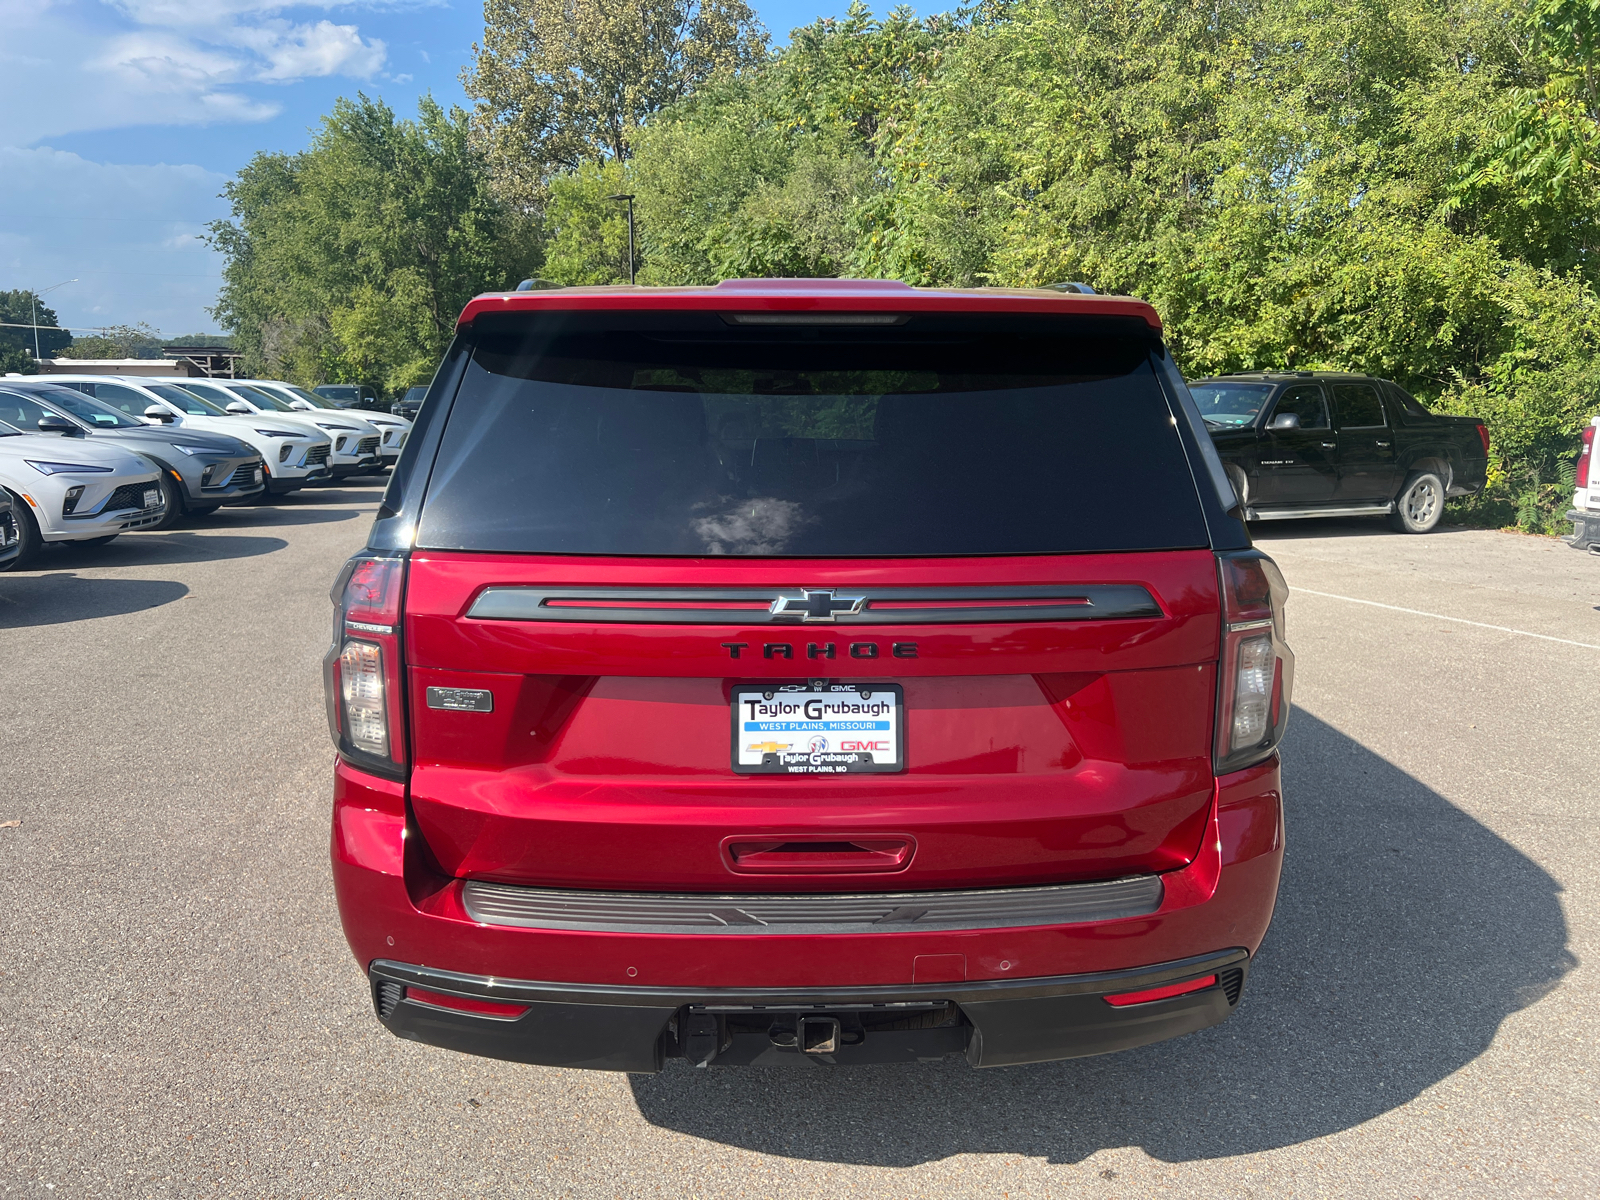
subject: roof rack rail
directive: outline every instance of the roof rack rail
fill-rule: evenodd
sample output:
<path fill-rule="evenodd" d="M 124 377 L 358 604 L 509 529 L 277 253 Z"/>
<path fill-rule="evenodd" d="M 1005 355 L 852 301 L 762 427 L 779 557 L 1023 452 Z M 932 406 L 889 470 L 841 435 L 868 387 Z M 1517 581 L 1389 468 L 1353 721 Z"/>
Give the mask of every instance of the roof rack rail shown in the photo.
<path fill-rule="evenodd" d="M 565 285 L 537 278 L 531 278 L 520 281 L 515 290 L 521 292 L 564 289 Z"/>
<path fill-rule="evenodd" d="M 1083 282 L 1069 282 L 1063 281 L 1045 285 L 1048 289 L 1071 293 L 1093 295 L 1097 294 L 1094 288 Z"/>

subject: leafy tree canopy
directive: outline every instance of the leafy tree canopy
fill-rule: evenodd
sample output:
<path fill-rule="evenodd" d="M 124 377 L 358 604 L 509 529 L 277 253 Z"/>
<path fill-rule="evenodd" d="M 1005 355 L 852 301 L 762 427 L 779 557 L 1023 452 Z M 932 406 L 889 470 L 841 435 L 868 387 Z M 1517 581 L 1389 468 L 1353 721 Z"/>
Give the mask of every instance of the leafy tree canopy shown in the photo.
<path fill-rule="evenodd" d="M 160 332 L 146 323 L 105 327 L 94 335 L 77 337 L 63 351 L 63 357 L 91 359 L 114 359 L 131 358 L 156 359 L 162 356 Z"/>
<path fill-rule="evenodd" d="M 53 309 L 41 302 L 33 291 L 24 289 L 0 290 L 0 372 L 32 373 L 37 369 L 33 359 L 35 331 L 31 326 L 38 324 L 38 349 L 41 357 L 56 357 L 72 339 L 70 332 L 55 327 L 60 319 Z"/>
<path fill-rule="evenodd" d="M 227 187 L 233 219 L 212 224 L 208 240 L 228 257 L 215 317 L 235 333 L 248 370 L 314 384 L 327 381 L 366 382 L 390 391 L 428 381 L 452 333 L 457 315 L 472 294 L 512 286 L 538 262 L 539 231 L 527 218 L 504 205 L 491 191 L 484 163 L 470 136 L 468 114 L 422 99 L 417 120 L 399 120 L 385 104 L 360 96 L 338 102 L 307 150 L 297 155 L 258 154 Z"/>
<path fill-rule="evenodd" d="M 628 158 L 635 129 L 652 114 L 685 96 L 710 77 L 757 63 L 766 57 L 767 35 L 744 0 L 484 0 L 485 30 L 483 46 L 474 46 L 474 66 L 462 74 L 467 93 L 478 100 L 481 132 L 504 193 L 522 204 L 542 204 L 551 173 L 577 170 L 581 163 Z"/>

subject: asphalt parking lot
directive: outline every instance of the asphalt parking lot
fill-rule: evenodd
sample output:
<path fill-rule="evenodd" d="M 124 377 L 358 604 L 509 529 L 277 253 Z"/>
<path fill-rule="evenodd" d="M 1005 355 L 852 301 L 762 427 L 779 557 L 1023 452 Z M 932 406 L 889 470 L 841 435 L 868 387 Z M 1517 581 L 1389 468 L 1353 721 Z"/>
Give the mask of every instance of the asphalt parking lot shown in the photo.
<path fill-rule="evenodd" d="M 1600 561 L 1550 540 L 1447 528 L 1423 538 L 1394 535 L 1380 522 L 1331 520 L 1258 529 L 1290 581 L 1289 637 L 1298 655 L 1297 708 L 1284 749 L 1290 846 L 1279 907 L 1239 1013 L 1215 1030 L 1112 1057 L 977 1073 L 963 1063 L 840 1070 L 693 1071 L 674 1061 L 661 1076 L 635 1077 L 500 1064 L 399 1041 L 379 1028 L 337 924 L 326 865 L 330 761 L 318 666 L 331 629 L 327 590 L 342 558 L 362 545 L 377 486 L 307 491 L 281 507 L 229 509 L 190 530 L 125 536 L 99 550 L 50 549 L 35 570 L 0 577 L 0 824 L 0 894 L 0 1196 L 1149 1196 L 1600 1195 L 1600 1002 L 1595 815 L 1600 792 L 1600 738 L 1591 698 L 1600 675 Z"/>

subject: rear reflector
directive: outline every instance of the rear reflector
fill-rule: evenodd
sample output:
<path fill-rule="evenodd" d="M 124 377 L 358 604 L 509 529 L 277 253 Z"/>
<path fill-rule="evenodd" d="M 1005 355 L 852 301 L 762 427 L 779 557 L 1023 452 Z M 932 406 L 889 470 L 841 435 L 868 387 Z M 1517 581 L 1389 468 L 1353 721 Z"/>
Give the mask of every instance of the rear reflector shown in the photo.
<path fill-rule="evenodd" d="M 529 1007 L 525 1005 L 503 1003 L 440 993 L 413 987 L 406 987 L 405 999 L 414 1003 L 498 1019 L 515 1019 L 523 1015 Z"/>
<path fill-rule="evenodd" d="M 1105 1002 L 1116 1007 L 1123 1007 L 1156 1001 L 1203 990 L 1216 984 L 1217 978 L 1214 974 L 1202 978 L 1140 991 L 1104 996 Z"/>

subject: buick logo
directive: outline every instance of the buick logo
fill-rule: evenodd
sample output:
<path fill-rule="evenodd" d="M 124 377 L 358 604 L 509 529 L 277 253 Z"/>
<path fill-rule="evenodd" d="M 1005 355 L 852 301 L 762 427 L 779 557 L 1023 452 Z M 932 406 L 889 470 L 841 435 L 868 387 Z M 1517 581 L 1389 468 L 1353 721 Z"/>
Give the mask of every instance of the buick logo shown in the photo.
<path fill-rule="evenodd" d="M 832 590 L 807 590 L 799 596 L 787 595 L 776 598 L 769 611 L 775 620 L 796 620 L 806 623 L 832 623 L 840 615 L 855 615 L 860 613 L 866 601 L 867 596 L 839 594 Z"/>

